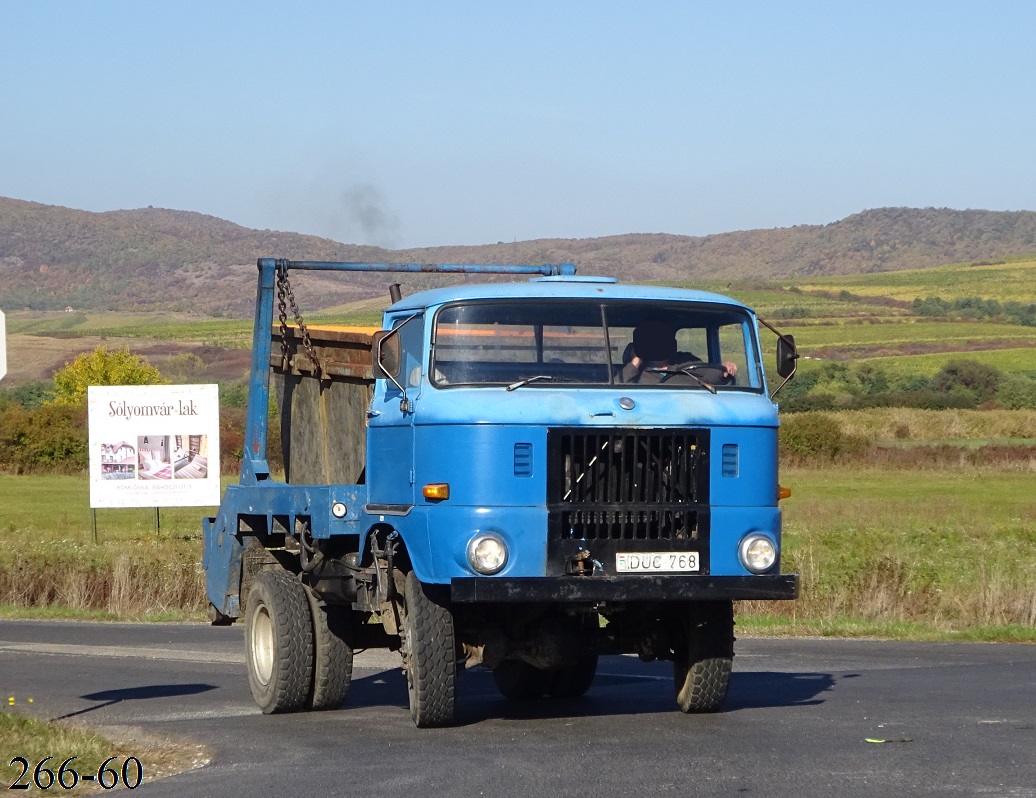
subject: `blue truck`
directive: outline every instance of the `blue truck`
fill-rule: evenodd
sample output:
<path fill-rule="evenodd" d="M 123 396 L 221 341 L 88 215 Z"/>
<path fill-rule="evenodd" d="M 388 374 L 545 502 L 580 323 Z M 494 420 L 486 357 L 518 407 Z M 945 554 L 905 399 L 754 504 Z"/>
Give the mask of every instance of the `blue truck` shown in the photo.
<path fill-rule="evenodd" d="M 204 519 L 204 565 L 214 624 L 245 620 L 247 673 L 252 695 L 264 713 L 339 708 L 349 690 L 354 650 L 379 646 L 399 651 L 417 727 L 447 726 L 455 720 L 458 673 L 479 666 L 490 669 L 499 691 L 510 700 L 582 696 L 593 682 L 600 654 L 625 654 L 673 662 L 676 705 L 686 713 L 717 711 L 726 698 L 733 660 L 735 600 L 787 600 L 798 596 L 798 576 L 780 573 L 781 517 L 777 462 L 777 409 L 772 395 L 795 374 L 795 343 L 732 298 L 699 291 L 619 284 L 615 279 L 577 276 L 571 264 L 528 266 L 337 263 L 260 258 L 244 453 L 239 483 L 228 487 L 216 517 Z M 494 274 L 507 277 L 402 296 L 394 283 L 381 330 L 305 324 L 289 276 L 302 271 Z M 763 366 L 760 325 L 776 333 L 776 372 L 784 381 L 771 391 Z M 286 476 L 275 480 L 266 458 L 270 418 L 278 423 Z"/>

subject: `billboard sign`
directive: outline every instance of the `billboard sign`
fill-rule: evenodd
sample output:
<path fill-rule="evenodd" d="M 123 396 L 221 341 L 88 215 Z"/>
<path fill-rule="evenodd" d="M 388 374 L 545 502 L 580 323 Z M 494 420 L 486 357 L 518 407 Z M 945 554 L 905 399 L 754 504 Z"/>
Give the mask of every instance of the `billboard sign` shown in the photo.
<path fill-rule="evenodd" d="M 6 344 L 5 317 L 2 311 L 0 311 L 0 380 L 6 375 L 7 369 Z"/>
<path fill-rule="evenodd" d="M 158 385 L 154 386 L 89 386 L 88 391 L 90 502 L 91 508 L 194 506 L 210 506 L 220 504 L 219 429 L 218 387 L 214 385 Z"/>

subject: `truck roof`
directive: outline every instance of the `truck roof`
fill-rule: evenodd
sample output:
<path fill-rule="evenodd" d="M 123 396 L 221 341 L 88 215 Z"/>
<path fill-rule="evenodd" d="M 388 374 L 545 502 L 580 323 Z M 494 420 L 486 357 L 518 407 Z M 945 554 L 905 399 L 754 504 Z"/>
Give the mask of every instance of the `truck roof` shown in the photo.
<path fill-rule="evenodd" d="M 748 309 L 745 305 L 729 297 L 711 292 L 659 286 L 650 286 L 618 283 L 613 278 L 576 276 L 572 277 L 538 277 L 524 282 L 508 283 L 481 283 L 460 285 L 424 291 L 405 297 L 390 307 L 387 311 L 414 311 L 451 302 L 481 299 L 523 299 L 552 298 L 587 299 L 675 301 L 704 302 Z"/>

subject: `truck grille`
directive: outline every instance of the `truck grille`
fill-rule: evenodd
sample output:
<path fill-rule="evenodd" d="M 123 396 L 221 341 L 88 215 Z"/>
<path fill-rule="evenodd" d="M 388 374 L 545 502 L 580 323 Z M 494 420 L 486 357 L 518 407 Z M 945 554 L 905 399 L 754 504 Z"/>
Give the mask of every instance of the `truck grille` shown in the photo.
<path fill-rule="evenodd" d="M 548 508 L 552 539 L 629 541 L 644 540 L 698 541 L 707 516 L 708 476 L 708 430 L 584 430 L 557 429 L 548 431 Z"/>

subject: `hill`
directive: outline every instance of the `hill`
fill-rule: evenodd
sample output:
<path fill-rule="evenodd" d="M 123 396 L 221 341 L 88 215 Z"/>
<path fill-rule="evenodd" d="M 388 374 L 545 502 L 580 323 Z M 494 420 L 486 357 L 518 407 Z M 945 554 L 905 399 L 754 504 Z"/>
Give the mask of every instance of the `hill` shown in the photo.
<path fill-rule="evenodd" d="M 895 271 L 1036 252 L 1036 212 L 890 208 L 865 211 L 829 225 L 735 232 L 699 237 L 658 234 L 634 234 L 585 239 L 549 239 L 491 245 L 397 250 L 347 244 L 297 233 L 253 230 L 200 213 L 153 208 L 95 213 L 0 197 L 0 307 L 7 309 L 157 310 L 243 317 L 250 316 L 254 299 L 255 259 L 263 255 L 296 259 L 434 262 L 575 262 L 583 274 L 601 274 L 639 281 L 758 281 Z M 296 293 L 306 311 L 385 294 L 386 275 L 351 275 L 348 280 L 308 273 L 297 280 Z M 408 292 L 443 282 L 442 278 L 416 274 L 406 278 Z"/>

